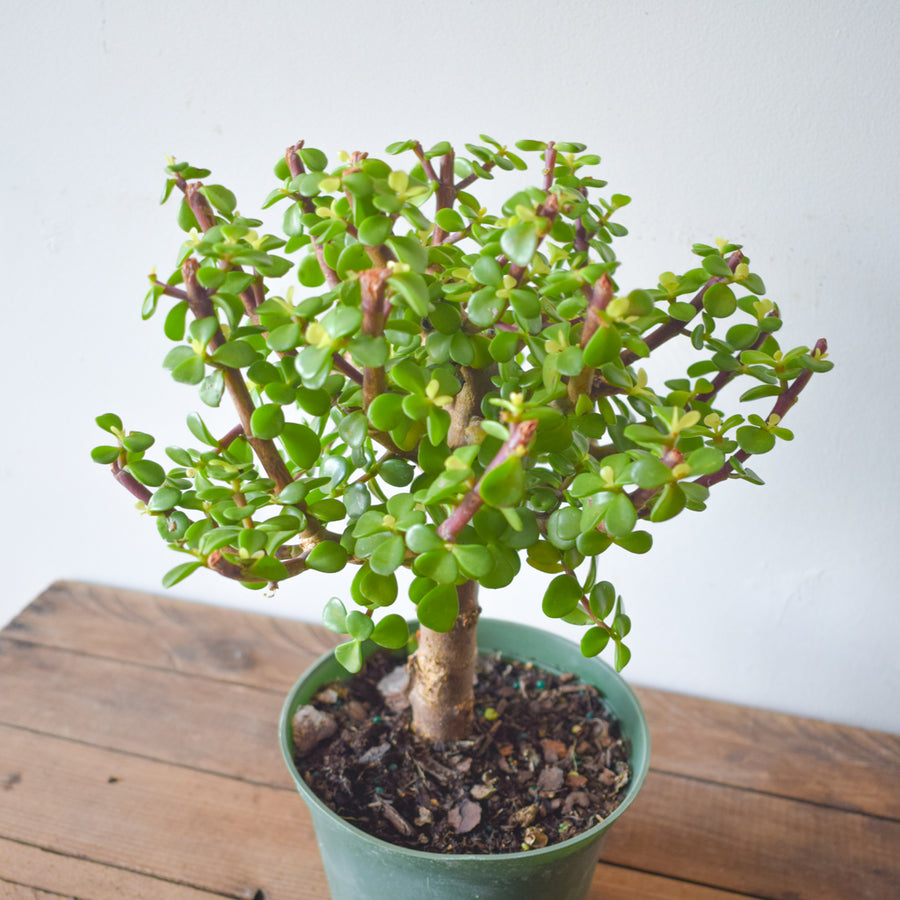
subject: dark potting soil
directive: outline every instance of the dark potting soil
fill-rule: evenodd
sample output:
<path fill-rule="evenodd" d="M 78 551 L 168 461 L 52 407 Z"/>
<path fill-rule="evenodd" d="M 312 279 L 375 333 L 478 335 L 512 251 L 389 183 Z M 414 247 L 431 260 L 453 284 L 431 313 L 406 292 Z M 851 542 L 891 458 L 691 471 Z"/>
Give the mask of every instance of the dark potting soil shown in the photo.
<path fill-rule="evenodd" d="M 295 761 L 304 780 L 333 811 L 364 831 L 394 844 L 439 853 L 503 853 L 542 847 L 575 836 L 608 816 L 619 805 L 630 776 L 626 749 L 595 688 L 579 683 L 574 676 L 545 673 L 529 665 L 482 656 L 475 690 L 476 722 L 472 739 L 445 745 L 424 743 L 411 733 L 409 705 L 402 690 L 406 667 L 394 657 L 374 656 L 358 676 L 319 691 L 312 705 L 337 719 L 337 733 Z"/>

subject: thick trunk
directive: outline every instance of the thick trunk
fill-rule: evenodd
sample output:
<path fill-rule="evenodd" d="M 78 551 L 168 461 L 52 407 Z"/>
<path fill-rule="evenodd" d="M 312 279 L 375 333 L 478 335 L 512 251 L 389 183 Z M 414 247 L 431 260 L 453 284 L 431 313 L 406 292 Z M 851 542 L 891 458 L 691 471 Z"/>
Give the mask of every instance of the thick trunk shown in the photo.
<path fill-rule="evenodd" d="M 419 632 L 419 647 L 410 663 L 412 680 L 410 697 L 412 709 L 414 731 L 426 740 L 448 742 L 470 737 L 474 713 L 474 686 L 477 651 L 478 585 L 470 581 L 457 588 L 459 599 L 459 615 L 453 629 L 447 633 L 438 633 L 423 627 Z"/>

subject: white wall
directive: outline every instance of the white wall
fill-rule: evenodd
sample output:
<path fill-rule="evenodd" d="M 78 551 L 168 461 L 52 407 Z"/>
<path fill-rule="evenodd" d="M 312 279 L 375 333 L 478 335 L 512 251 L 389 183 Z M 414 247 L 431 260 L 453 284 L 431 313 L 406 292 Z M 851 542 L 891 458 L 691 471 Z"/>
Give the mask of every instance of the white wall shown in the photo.
<path fill-rule="evenodd" d="M 179 240 L 169 207 L 157 207 L 165 152 L 203 165 L 236 190 L 246 212 L 269 191 L 272 161 L 299 136 L 327 150 L 380 149 L 400 138 L 470 140 L 482 130 L 511 142 L 523 136 L 583 140 L 604 155 L 603 176 L 636 201 L 623 218 L 634 234 L 619 245 L 624 286 L 652 284 L 660 271 L 691 266 L 690 243 L 722 235 L 743 242 L 787 316 L 786 341 L 805 344 L 827 335 L 837 371 L 816 378 L 788 420 L 797 440 L 755 466 L 769 486 L 722 485 L 704 516 L 685 516 L 661 530 L 651 557 L 608 556 L 605 572 L 624 594 L 634 621 L 632 681 L 888 730 L 900 731 L 897 517 L 899 436 L 893 383 L 899 335 L 895 287 L 898 239 L 898 8 L 894 1 L 614 3 L 583 0 L 443 3 L 196 2 L 8 2 L 0 10 L 3 301 L 2 530 L 5 588 L 0 599 L 0 625 L 55 578 L 77 578 L 157 591 L 161 574 L 177 561 L 106 473 L 87 458 L 98 435 L 92 417 L 110 408 L 167 444 L 185 438 L 184 414 L 200 402 L 159 368 L 166 346 L 159 321 L 141 324 L 139 310 L 149 269 L 171 267 Z M 317 619 L 322 600 L 346 583 L 305 577 L 268 599 L 202 572 L 175 590 L 179 596 Z M 483 596 L 488 613 L 539 620 L 541 575 L 510 592 Z"/>

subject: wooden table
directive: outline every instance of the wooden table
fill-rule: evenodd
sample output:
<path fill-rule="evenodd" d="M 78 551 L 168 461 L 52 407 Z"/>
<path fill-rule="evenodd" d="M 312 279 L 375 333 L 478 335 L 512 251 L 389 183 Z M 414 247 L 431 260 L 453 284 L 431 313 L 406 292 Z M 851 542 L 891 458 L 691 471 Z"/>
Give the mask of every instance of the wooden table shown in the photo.
<path fill-rule="evenodd" d="M 333 642 L 326 631 L 301 623 L 79 583 L 56 583 L 0 633 L 0 899 L 71 898 L 82 900 L 209 900 L 226 897 L 248 900 L 323 900 L 328 894 L 310 822 L 279 755 L 275 726 L 283 697 L 299 672 Z M 704 900 L 747 897 L 853 900 L 900 897 L 900 737 L 643 689 L 639 693 L 650 720 L 654 743 L 652 769 L 637 802 L 609 834 L 590 897 L 617 900 Z"/>

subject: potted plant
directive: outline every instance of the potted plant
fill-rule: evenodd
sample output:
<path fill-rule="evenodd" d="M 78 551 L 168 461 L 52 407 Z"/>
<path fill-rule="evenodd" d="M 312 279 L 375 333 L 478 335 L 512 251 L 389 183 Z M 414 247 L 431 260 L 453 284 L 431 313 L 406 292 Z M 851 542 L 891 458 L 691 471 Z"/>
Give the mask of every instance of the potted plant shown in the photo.
<path fill-rule="evenodd" d="M 417 647 L 408 667 L 412 730 L 422 742 L 442 747 L 464 744 L 485 712 L 474 699 L 477 646 L 529 661 L 541 630 L 480 621 L 479 588 L 504 588 L 518 578 L 523 563 L 546 576 L 542 612 L 584 629 L 574 663 L 557 638 L 544 634 L 548 669 L 599 680 L 633 754 L 625 808 L 646 772 L 648 750 L 639 706 L 614 671 L 593 659 L 609 647 L 617 671 L 627 664 L 630 620 L 612 585 L 600 578 L 599 557 L 613 546 L 640 555 L 651 547 L 650 526 L 705 507 L 711 487 L 732 478 L 762 483 L 746 462 L 792 436 L 781 422 L 812 375 L 829 369 L 825 341 L 784 351 L 777 343 L 781 315 L 739 245 L 722 240 L 693 246 L 699 265 L 683 274 L 664 272 L 654 287 L 620 290 L 612 241 L 627 232 L 616 218 L 628 196 L 598 196 L 597 158 L 578 143 L 519 141 L 516 150 L 539 157 L 540 176 L 527 176 L 524 156 L 484 135 L 460 155 L 445 141 L 426 150 L 413 139 L 386 148 L 407 167 L 362 153 L 342 154 L 337 165 L 300 141 L 274 167 L 278 182 L 263 206 L 283 205 L 283 238 L 258 232 L 262 221 L 239 214 L 231 190 L 205 181 L 210 172 L 170 160 L 164 197 L 180 196 L 178 223 L 186 233 L 174 272 L 164 281 L 153 274 L 142 312 L 148 319 L 166 299 L 165 335 L 176 343 L 163 362 L 175 380 L 198 387 L 202 402 L 216 408 L 227 393 L 239 419 L 229 432 L 215 435 L 196 411 L 186 421 L 200 448 L 168 446 L 169 468 L 146 455 L 155 440 L 107 413 L 96 420 L 115 439 L 92 451 L 153 517 L 163 540 L 189 558 L 163 577 L 169 587 L 203 566 L 254 589 L 274 586 L 310 570 L 332 573 L 355 566 L 350 603 L 334 597 L 324 605 L 324 623 L 347 638 L 290 694 L 281 733 L 289 764 L 323 834 L 343 827 L 337 842 L 355 859 L 369 858 L 375 873 L 347 875 L 353 863 L 322 846 L 334 896 L 537 897 L 584 897 L 596 855 L 596 840 L 615 813 L 580 837 L 499 856 L 485 887 L 466 882 L 457 857 L 403 849 L 386 858 L 386 845 L 339 821 L 305 786 L 293 758 L 292 717 L 340 673 L 359 672 L 370 649 Z M 687 369 L 651 384 L 641 361 L 679 341 L 692 357 Z M 489 212 L 473 193 L 495 175 L 509 178 L 513 193 L 499 209 Z M 418 626 L 391 612 L 404 571 Z M 433 867 L 410 888 L 400 886 L 399 873 L 426 860 Z M 765 404 L 754 413 L 724 412 L 727 399 Z"/>

